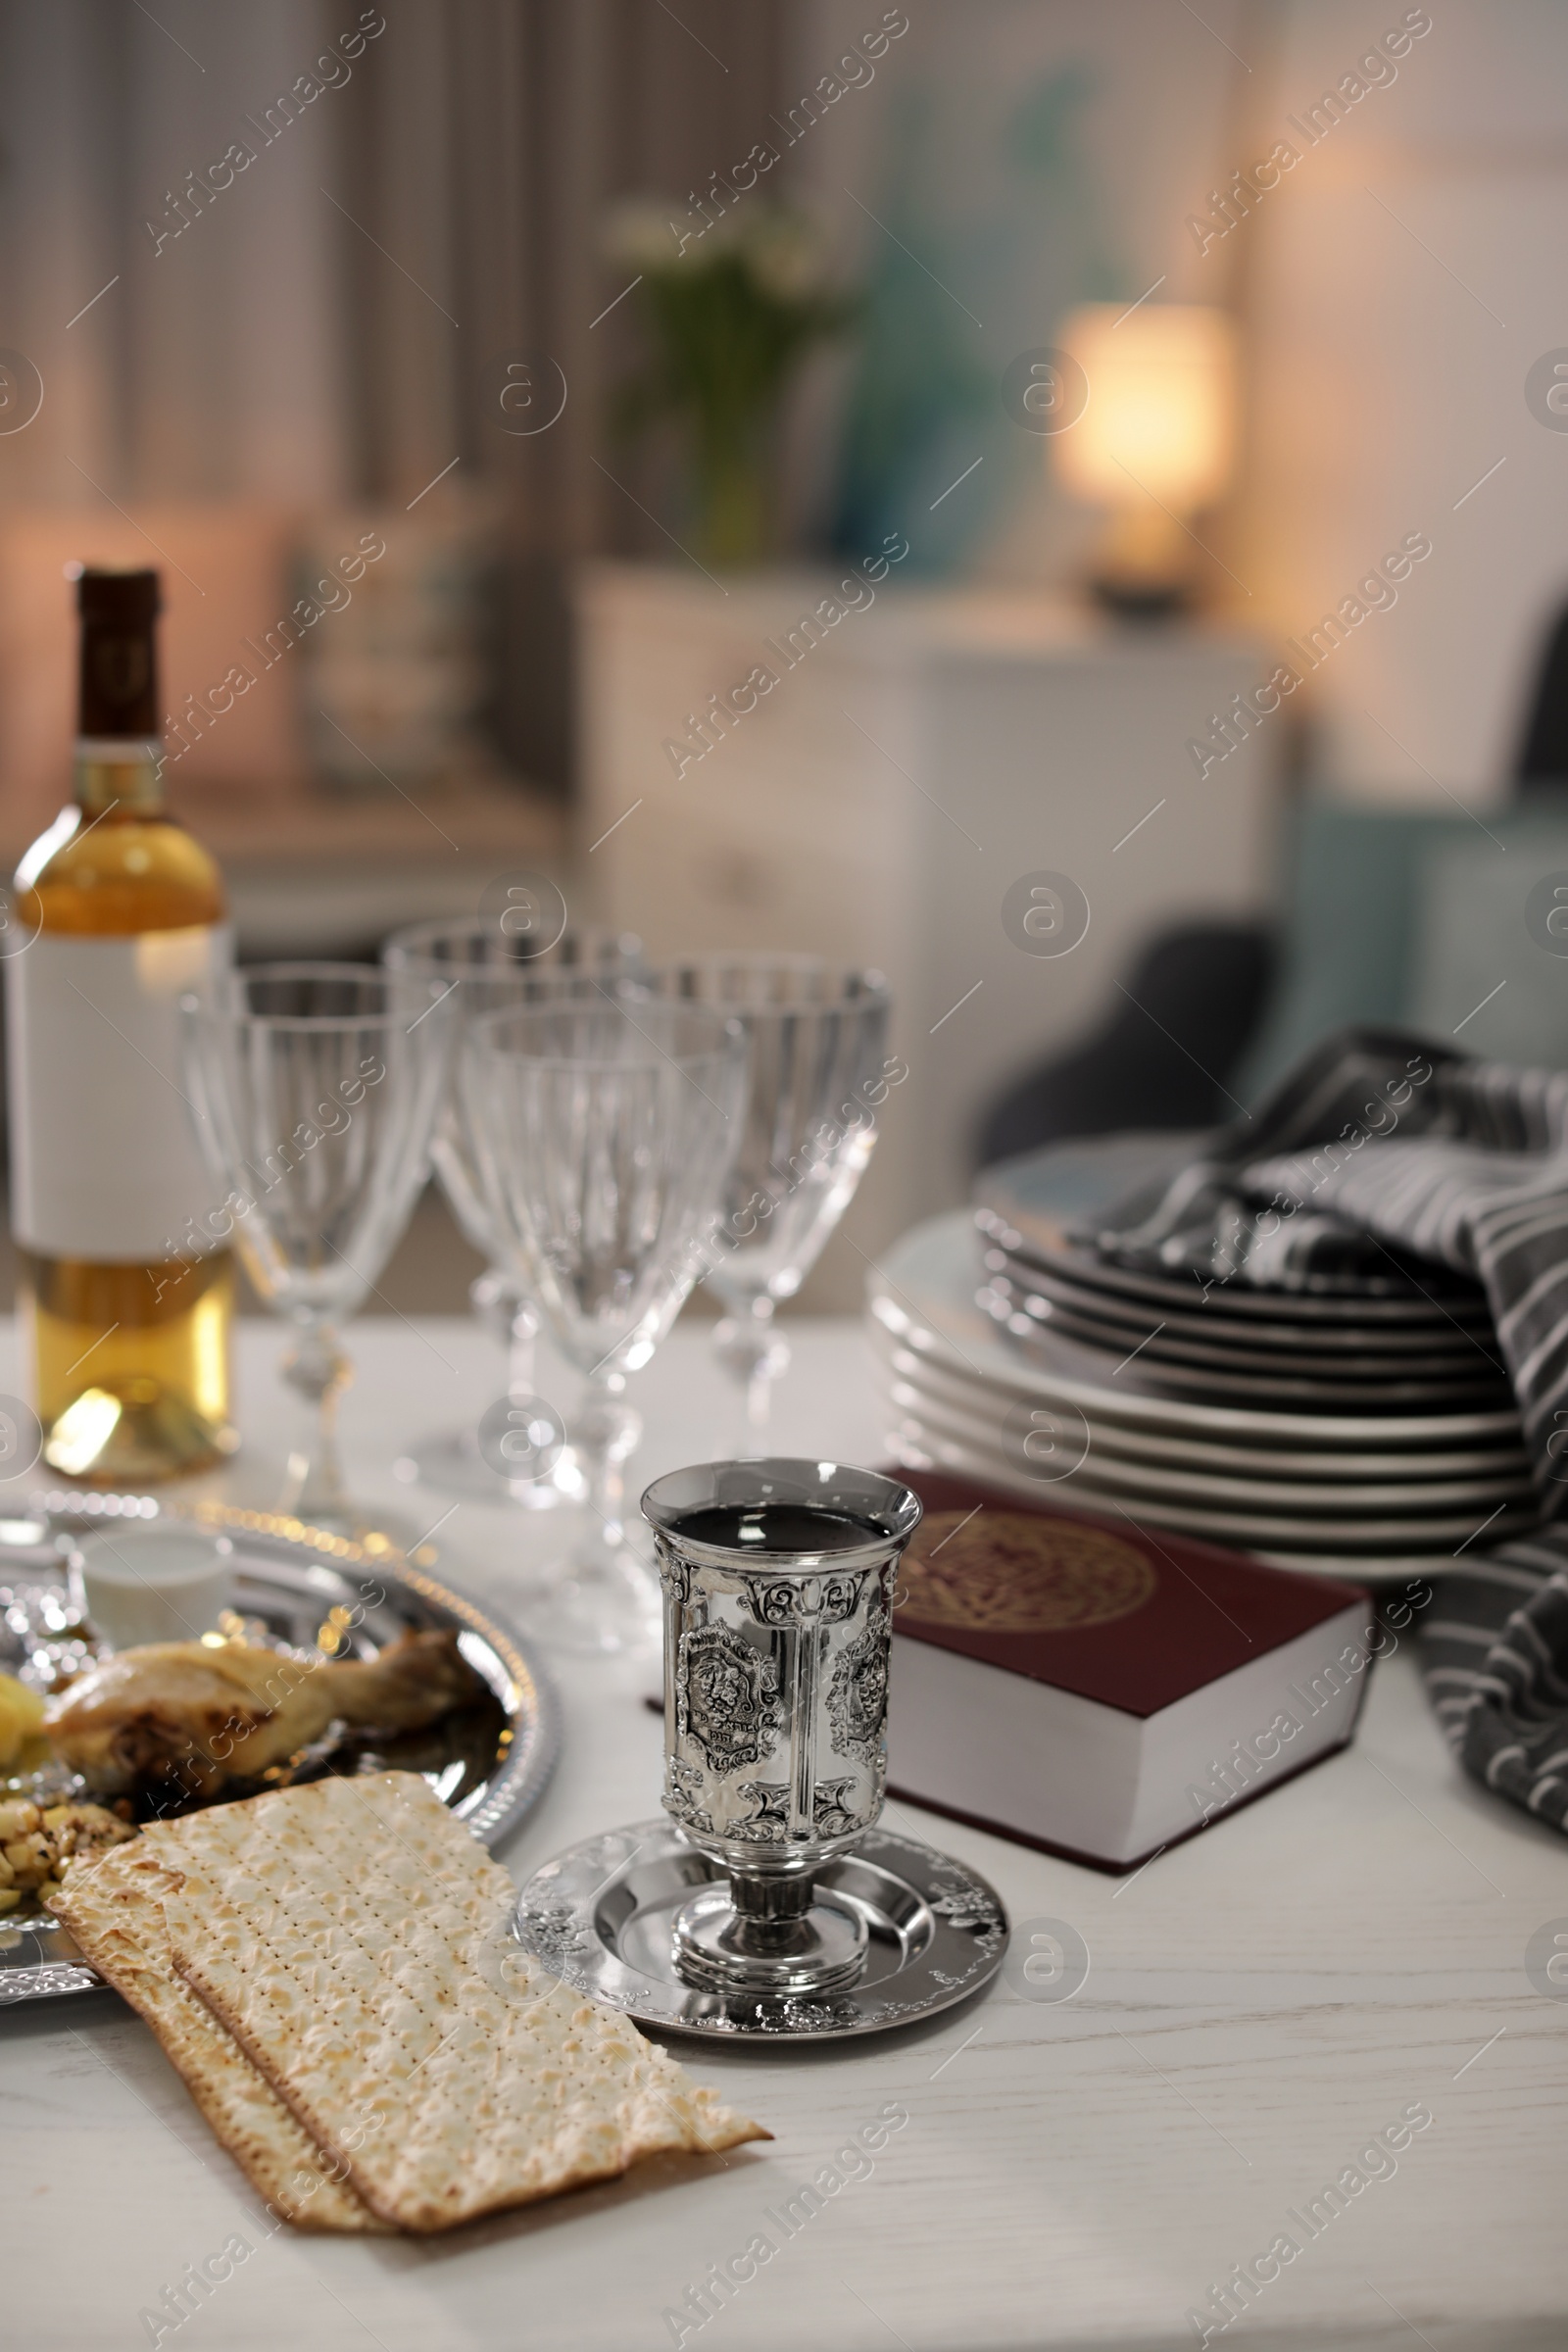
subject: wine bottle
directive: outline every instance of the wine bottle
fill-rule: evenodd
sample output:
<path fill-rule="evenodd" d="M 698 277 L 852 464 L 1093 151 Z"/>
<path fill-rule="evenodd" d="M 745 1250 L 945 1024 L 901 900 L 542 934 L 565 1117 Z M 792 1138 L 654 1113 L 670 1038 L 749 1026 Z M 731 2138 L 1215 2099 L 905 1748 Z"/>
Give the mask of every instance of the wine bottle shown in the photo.
<path fill-rule="evenodd" d="M 14 911 L 23 945 L 6 967 L 12 1219 L 23 1267 L 18 1308 L 27 1335 L 46 1463 L 60 1474 L 97 1486 L 141 1487 L 202 1468 L 230 1450 L 228 1356 L 233 1272 L 227 1249 L 195 1243 L 216 1196 L 203 1165 L 181 1064 L 179 999 L 230 956 L 222 883 L 214 860 L 169 813 L 163 802 L 156 626 L 161 598 L 157 571 L 82 569 L 77 575 L 81 682 L 74 801 L 24 857 L 16 875 Z"/>

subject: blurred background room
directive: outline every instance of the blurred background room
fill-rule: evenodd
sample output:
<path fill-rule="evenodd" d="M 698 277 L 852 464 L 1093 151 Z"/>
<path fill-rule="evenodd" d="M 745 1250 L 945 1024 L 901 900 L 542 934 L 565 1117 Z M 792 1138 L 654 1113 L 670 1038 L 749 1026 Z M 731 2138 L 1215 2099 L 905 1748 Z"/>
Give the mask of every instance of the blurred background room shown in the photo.
<path fill-rule="evenodd" d="M 1348 1020 L 1397 1022 L 1489 1054 L 1568 1065 L 1561 956 L 1525 920 L 1533 886 L 1568 860 L 1568 676 L 1554 639 L 1568 588 L 1561 521 L 1568 410 L 1553 255 L 1568 197 L 1568 19 L 1542 0 L 1422 8 L 1054 0 L 393 0 L 212 9 L 189 0 L 0 4 L 0 823 L 8 868 L 69 794 L 74 626 L 68 562 L 161 567 L 169 797 L 225 871 L 242 957 L 371 956 L 395 925 L 472 911 L 498 876 L 546 876 L 572 911 L 648 947 L 800 949 L 888 973 L 901 1061 L 868 1178 L 802 1296 L 808 1307 L 855 1308 L 868 1258 L 918 1218 L 962 1201 L 979 1163 L 1060 1137 L 1233 1117 L 1315 1037 Z M 430 1191 L 367 1311 L 461 1311 L 480 1262 Z"/>
<path fill-rule="evenodd" d="M 1200 2347 L 1231 2328 L 1277 2352 L 1563 2352 L 1562 2138 L 1568 1905 L 1568 0 L 0 0 L 0 2005 L 73 1999 L 1 2031 L 0 2201 L 41 2252 L 3 2271 L 20 2352 L 98 2352 L 127 2327 L 225 2350 L 687 2345 L 720 2316 L 722 2352 Z M 221 2143 L 204 2154 L 124 1988 Z"/>

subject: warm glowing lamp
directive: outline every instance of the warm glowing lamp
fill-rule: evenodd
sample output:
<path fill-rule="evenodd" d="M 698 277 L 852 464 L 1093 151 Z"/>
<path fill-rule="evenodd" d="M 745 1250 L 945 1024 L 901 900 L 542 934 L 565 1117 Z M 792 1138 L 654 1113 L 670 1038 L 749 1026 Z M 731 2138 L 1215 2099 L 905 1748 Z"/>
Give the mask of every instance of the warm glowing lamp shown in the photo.
<path fill-rule="evenodd" d="M 1229 482 L 1235 449 L 1236 372 L 1235 329 L 1225 313 L 1211 308 L 1146 303 L 1128 312 L 1111 305 L 1088 305 L 1068 316 L 1059 340 L 1084 372 L 1088 399 L 1076 422 L 1053 436 L 1060 478 L 1074 495 L 1112 511 L 1106 534 L 1096 560 L 1093 584 L 1098 597 L 1119 611 L 1154 615 L 1175 610 L 1188 595 L 1194 545 L 1186 527 L 1191 517 L 1216 502 Z"/>

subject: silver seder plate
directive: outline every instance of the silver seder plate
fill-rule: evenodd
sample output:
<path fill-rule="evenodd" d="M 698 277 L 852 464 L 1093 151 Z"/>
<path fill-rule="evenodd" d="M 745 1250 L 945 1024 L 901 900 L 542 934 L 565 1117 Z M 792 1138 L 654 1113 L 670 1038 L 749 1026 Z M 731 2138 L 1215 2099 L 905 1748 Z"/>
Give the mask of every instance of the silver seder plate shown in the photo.
<path fill-rule="evenodd" d="M 540 1868 L 522 1889 L 514 1930 L 522 1946 L 569 1986 L 623 2012 L 644 2027 L 715 2038 L 791 2044 L 858 2036 L 917 2023 L 970 1997 L 994 1978 L 1005 1952 L 1009 1928 L 1002 1902 L 990 1885 L 956 1859 L 878 1826 L 815 1874 L 818 1897 L 859 1912 L 868 1930 L 869 1955 L 861 1982 L 812 1997 L 743 1997 L 687 1986 L 674 1972 L 671 1921 L 678 1906 L 706 1884 L 724 1886 L 723 1876 L 665 1816 L 587 1839 Z"/>
<path fill-rule="evenodd" d="M 553 1688 L 526 1644 L 472 1601 L 415 1566 L 274 1516 L 205 1503 L 192 1516 L 231 1538 L 236 1608 L 247 1619 L 260 1619 L 270 1637 L 310 1654 L 318 1649 L 318 1633 L 335 1608 L 356 1617 L 350 1639 L 335 1655 L 370 1657 L 406 1630 L 448 1629 L 496 1701 L 493 1720 L 466 1727 L 441 1755 L 398 1752 L 400 1743 L 388 1743 L 383 1763 L 420 1771 L 481 1841 L 493 1850 L 512 1833 L 542 1796 L 558 1758 L 561 1737 L 560 1705 Z M 41 1918 L 0 1923 L 0 2008 L 103 1988 L 63 1927 Z M 65 1586 L 65 1568 L 46 1520 L 31 1527 L 14 1519 L 0 1528 L 0 1588 Z M 0 1665 L 11 1666 L 16 1645 L 0 1604 Z"/>

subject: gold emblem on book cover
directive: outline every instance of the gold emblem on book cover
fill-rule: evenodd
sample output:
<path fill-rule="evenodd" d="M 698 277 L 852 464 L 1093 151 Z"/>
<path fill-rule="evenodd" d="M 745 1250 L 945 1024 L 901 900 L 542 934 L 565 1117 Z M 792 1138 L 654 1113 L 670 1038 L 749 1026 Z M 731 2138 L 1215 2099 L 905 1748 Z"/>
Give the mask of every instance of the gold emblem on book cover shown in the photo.
<path fill-rule="evenodd" d="M 903 1560 L 896 1605 L 900 1614 L 924 1622 L 980 1631 L 1028 1632 L 1082 1628 L 1114 1622 L 1141 1607 L 1154 1592 L 1158 1580 L 1152 1562 L 1130 1543 L 1098 1530 L 987 1508 L 978 1513 L 941 1512 L 927 1514 Z"/>

